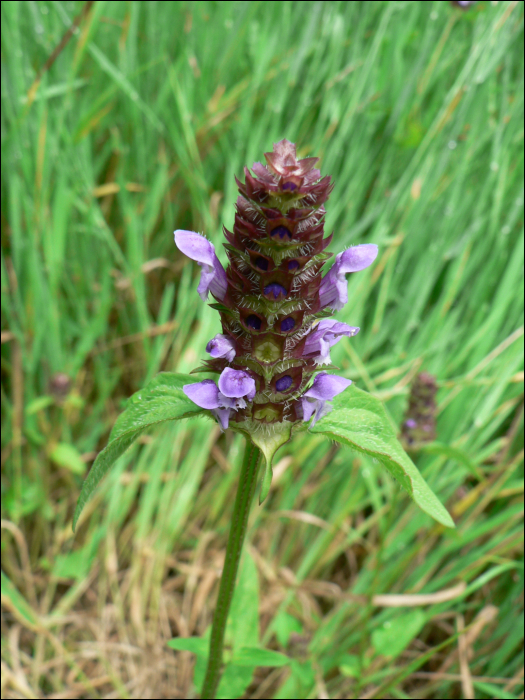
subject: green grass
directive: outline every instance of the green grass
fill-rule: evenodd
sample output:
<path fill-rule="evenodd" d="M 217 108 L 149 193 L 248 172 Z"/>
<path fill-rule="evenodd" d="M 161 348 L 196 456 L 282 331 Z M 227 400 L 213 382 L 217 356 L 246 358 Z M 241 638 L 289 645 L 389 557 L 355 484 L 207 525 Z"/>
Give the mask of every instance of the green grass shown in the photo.
<path fill-rule="evenodd" d="M 331 358 L 356 385 L 383 398 L 394 422 L 401 423 L 411 380 L 422 369 L 438 378 L 438 444 L 414 457 L 419 469 L 455 517 L 457 530 L 446 530 L 421 513 L 377 464 L 310 434 L 281 449 L 269 499 L 252 513 L 248 550 L 257 568 L 258 586 L 252 583 L 263 645 L 293 657 L 293 668 L 257 669 L 246 698 L 468 698 L 470 682 L 477 698 L 523 698 L 523 437 L 523 4 L 481 2 L 465 14 L 444 2 L 96 2 L 32 95 L 30 88 L 83 2 L 2 2 L 2 568 L 2 697 L 192 697 L 193 657 L 167 647 L 170 637 L 203 634 L 210 624 L 242 450 L 242 440 L 196 419 L 159 430 L 126 453 L 92 499 L 73 539 L 71 520 L 83 478 L 128 396 L 161 370 L 188 372 L 205 356 L 205 342 L 220 330 L 217 313 L 201 303 L 196 292 L 198 269 L 174 248 L 172 232 L 178 227 L 207 233 L 223 261 L 221 225 L 232 226 L 237 176 L 282 137 L 297 143 L 300 154 L 321 156 L 321 172 L 332 175 L 336 185 L 327 207 L 327 233 L 334 231 L 333 252 L 363 241 L 380 244 L 378 262 L 349 281 L 350 302 L 336 318 L 362 328 L 358 336 L 335 347 Z M 436 593 L 459 586 L 451 600 L 412 607 L 384 607 L 374 595 Z M 57 391 L 57 373 L 67 373 L 72 386 L 64 399 Z M 231 624 L 242 632 L 240 605 Z"/>

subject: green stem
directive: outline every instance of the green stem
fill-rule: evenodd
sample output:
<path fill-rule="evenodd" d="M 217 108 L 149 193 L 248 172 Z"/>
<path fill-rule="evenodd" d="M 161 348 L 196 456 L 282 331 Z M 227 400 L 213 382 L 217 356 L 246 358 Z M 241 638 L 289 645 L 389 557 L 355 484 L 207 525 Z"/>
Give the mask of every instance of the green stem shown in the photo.
<path fill-rule="evenodd" d="M 236 498 L 216 607 L 214 615 L 210 643 L 210 650 L 206 674 L 203 685 L 201 697 L 205 699 L 214 700 L 221 673 L 224 638 L 227 619 L 234 590 L 237 572 L 248 520 L 251 505 L 257 481 L 257 474 L 261 456 L 260 449 L 247 440 Z"/>

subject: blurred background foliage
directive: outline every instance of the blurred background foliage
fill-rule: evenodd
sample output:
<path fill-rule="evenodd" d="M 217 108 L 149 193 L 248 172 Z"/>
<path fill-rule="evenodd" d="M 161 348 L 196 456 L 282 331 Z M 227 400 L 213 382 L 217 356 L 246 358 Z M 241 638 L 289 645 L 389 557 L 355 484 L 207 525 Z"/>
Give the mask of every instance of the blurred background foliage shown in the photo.
<path fill-rule="evenodd" d="M 350 303 L 336 317 L 362 329 L 356 338 L 343 340 L 331 354 L 343 374 L 384 400 L 394 423 L 401 425 L 413 379 L 423 370 L 436 378 L 436 440 L 412 452 L 415 462 L 456 519 L 456 531 L 445 530 L 419 511 L 377 464 L 312 434 L 280 450 L 272 490 L 263 507 L 254 506 L 238 597 L 231 619 L 230 642 L 243 638 L 286 653 L 294 662 L 287 668 L 262 668 L 231 681 L 226 697 L 275 698 L 523 698 L 523 3 L 482 1 L 465 13 L 446 2 L 6 2 L 2 3 L 2 698 L 192 697 L 194 656 L 167 648 L 170 637 L 204 634 L 211 621 L 243 441 L 208 422 L 189 421 L 158 430 L 128 451 L 100 487 L 73 539 L 70 520 L 84 477 L 127 398 L 160 370 L 188 372 L 205 356 L 205 343 L 220 330 L 217 313 L 199 301 L 196 291 L 199 269 L 175 250 L 172 233 L 178 227 L 206 233 L 225 262 L 221 226 L 232 227 L 238 175 L 283 137 L 296 143 L 301 156 L 319 155 L 322 174 L 332 174 L 336 185 L 327 207 L 327 233 L 334 231 L 333 252 L 356 243 L 376 242 L 381 250 L 375 266 L 349 280 Z"/>

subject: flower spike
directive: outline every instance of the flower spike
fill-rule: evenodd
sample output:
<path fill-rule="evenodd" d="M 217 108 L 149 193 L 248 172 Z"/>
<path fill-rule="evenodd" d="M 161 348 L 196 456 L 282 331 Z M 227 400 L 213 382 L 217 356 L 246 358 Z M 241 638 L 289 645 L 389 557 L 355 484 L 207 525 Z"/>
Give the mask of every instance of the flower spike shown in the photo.
<path fill-rule="evenodd" d="M 284 139 L 274 145 L 273 151 L 265 154 L 266 164 L 254 163 L 251 171 L 246 167 L 244 182 L 237 180 L 239 191 L 233 230 L 224 229 L 229 265 L 225 271 L 217 257 L 213 244 L 196 232 L 179 230 L 175 232 L 175 241 L 178 248 L 202 267 L 198 293 L 204 301 L 210 292 L 220 304 L 213 305 L 220 313 L 222 329 L 205 347 L 210 356 L 204 368 L 219 375 L 218 384 L 209 379 L 183 387 L 187 396 L 218 419 L 223 430 L 230 425 L 260 440 L 262 436 L 281 435 L 284 442 L 294 424 L 310 420 L 312 426 L 331 410 L 330 400 L 350 385 L 350 380 L 319 371 L 319 366 L 330 364 L 330 349 L 343 338 L 354 336 L 360 329 L 327 317 L 327 309 L 340 310 L 348 301 L 347 274 L 360 271 L 372 264 L 378 253 L 377 246 L 372 244 L 354 246 L 338 254 L 324 278 L 321 269 L 332 254 L 325 251 L 332 237 L 324 237 L 325 204 L 333 188 L 330 176 L 321 177 L 315 157 L 298 159 L 295 144 Z"/>

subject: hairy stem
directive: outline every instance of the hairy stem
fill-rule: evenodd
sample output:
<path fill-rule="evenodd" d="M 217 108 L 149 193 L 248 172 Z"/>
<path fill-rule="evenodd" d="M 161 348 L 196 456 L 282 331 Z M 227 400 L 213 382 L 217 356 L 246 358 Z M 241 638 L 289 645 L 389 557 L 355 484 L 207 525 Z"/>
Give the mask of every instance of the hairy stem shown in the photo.
<path fill-rule="evenodd" d="M 259 448 L 247 441 L 236 497 L 222 575 L 212 628 L 208 664 L 201 695 L 202 699 L 214 699 L 216 693 L 221 673 L 224 638 L 227 619 L 234 590 L 237 572 L 248 520 L 249 512 L 257 481 L 257 476 L 261 455 Z"/>

